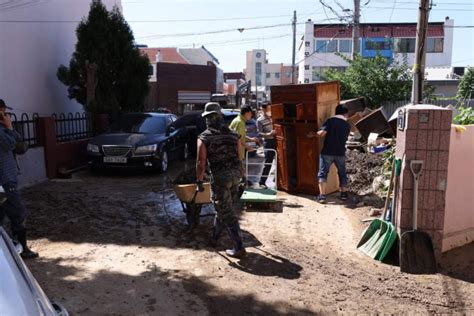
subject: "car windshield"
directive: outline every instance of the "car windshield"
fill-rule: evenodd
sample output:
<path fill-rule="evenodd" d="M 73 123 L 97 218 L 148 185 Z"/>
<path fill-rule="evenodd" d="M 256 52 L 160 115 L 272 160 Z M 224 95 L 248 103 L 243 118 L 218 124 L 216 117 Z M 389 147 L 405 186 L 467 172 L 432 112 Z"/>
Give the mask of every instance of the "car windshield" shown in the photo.
<path fill-rule="evenodd" d="M 166 130 L 166 118 L 163 116 L 139 115 L 125 115 L 120 117 L 117 121 L 110 126 L 110 133 L 129 133 L 152 134 L 164 134 Z"/>

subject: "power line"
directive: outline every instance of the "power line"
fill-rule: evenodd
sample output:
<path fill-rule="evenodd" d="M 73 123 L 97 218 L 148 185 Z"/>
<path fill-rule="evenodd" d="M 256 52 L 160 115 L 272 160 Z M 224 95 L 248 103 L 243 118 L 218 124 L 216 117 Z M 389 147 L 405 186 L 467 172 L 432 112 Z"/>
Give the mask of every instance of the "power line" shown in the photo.
<path fill-rule="evenodd" d="M 17 1 L 11 1 L 4 3 L 0 4 L 0 12 L 6 12 L 13 11 L 18 9 L 22 9 L 35 6 L 40 4 L 49 2 L 51 0 L 31 0 L 33 1 L 24 2 L 24 3 Z"/>
<path fill-rule="evenodd" d="M 288 34 L 283 34 L 274 36 L 266 37 L 260 37 L 244 39 L 236 40 L 229 40 L 221 41 L 207 42 L 201 43 L 203 42 L 199 42 L 199 45 L 211 46 L 220 45 L 224 45 L 234 43 L 239 43 L 254 42 L 262 40 L 268 40 L 286 37 L 293 35 L 290 33 L 286 33 Z M 193 43 L 179 44 L 176 46 L 182 47 L 195 45 L 197 43 L 195 42 Z"/>
<path fill-rule="evenodd" d="M 287 26 L 291 26 L 291 23 L 284 23 L 280 24 L 276 24 L 272 25 L 260 26 L 241 28 L 238 28 L 226 29 L 210 31 L 191 33 L 186 33 L 164 34 L 157 34 L 139 37 L 139 38 L 144 39 L 154 38 L 177 37 L 193 36 L 200 35 L 218 34 L 219 33 L 233 32 L 238 31 L 242 33 L 245 30 L 252 30 L 272 28 Z M 302 23 L 297 23 L 300 24 L 304 24 Z"/>
<path fill-rule="evenodd" d="M 393 15 L 397 2 L 397 0 L 394 0 L 393 3 L 393 5 L 389 19 L 389 23 L 391 22 Z"/>
<path fill-rule="evenodd" d="M 432 8 L 432 10 L 434 10 L 441 11 L 439 10 L 448 11 L 474 11 L 474 9 L 450 9 Z M 398 10 L 412 10 L 416 11 L 419 9 L 414 7 L 412 8 L 399 7 L 395 9 Z M 370 7 L 374 9 L 386 10 L 390 10 L 393 8 L 387 7 L 372 7 L 374 6 Z"/>
<path fill-rule="evenodd" d="M 291 23 L 287 22 L 289 23 L 285 23 L 270 25 L 247 27 L 237 28 L 225 29 L 209 31 L 192 33 L 187 33 L 165 34 L 157 34 L 138 37 L 138 38 L 143 39 L 153 39 L 157 38 L 176 37 L 181 37 L 201 35 L 206 35 L 222 33 L 233 32 L 238 31 L 241 33 L 244 31 L 264 29 L 270 28 L 274 28 L 286 26 L 291 26 Z M 329 19 L 318 21 L 313 22 L 322 22 L 327 21 L 335 19 Z M 296 23 L 296 25 L 302 25 L 307 22 L 299 22 L 301 23 Z"/>
<path fill-rule="evenodd" d="M 264 17 L 259 17 L 237 18 L 216 18 L 202 19 L 180 20 L 127 20 L 128 23 L 171 23 L 180 22 L 178 23 L 187 22 L 202 22 L 217 21 L 240 20 L 245 20 L 265 18 L 268 17 L 268 18 L 273 17 L 271 18 L 278 17 L 284 17 L 282 16 L 268 16 Z M 80 23 L 80 20 L 5 20 L 0 22 L 7 23 Z M 289 17 L 286 14 L 285 17 Z"/>
<path fill-rule="evenodd" d="M 467 2 L 468 3 L 464 3 L 456 2 L 458 3 L 446 2 L 440 2 L 438 1 L 434 4 L 435 6 L 440 5 L 446 5 L 465 6 L 471 6 L 474 4 Z M 416 2 L 398 1 L 397 0 L 398 4 L 409 4 L 417 6 L 420 5 Z M 390 0 L 384 1 L 378 0 L 379 4 L 389 4 L 386 2 L 391 2 Z"/>

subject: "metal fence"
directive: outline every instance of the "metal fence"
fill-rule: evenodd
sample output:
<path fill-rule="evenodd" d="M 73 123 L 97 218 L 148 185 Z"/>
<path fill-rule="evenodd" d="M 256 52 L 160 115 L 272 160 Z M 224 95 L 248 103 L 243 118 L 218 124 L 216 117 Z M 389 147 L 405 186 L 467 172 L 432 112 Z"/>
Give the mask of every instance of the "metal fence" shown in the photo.
<path fill-rule="evenodd" d="M 22 136 L 24 142 L 25 142 L 31 147 L 35 147 L 39 146 L 39 140 L 37 134 L 37 129 L 39 114 L 35 113 L 30 116 L 26 113 L 24 113 L 19 116 L 13 113 L 8 113 L 11 117 L 13 126 L 15 130 Z"/>
<path fill-rule="evenodd" d="M 433 99 L 435 100 L 425 100 L 424 103 L 427 104 L 435 105 L 444 107 L 450 105 L 457 107 L 457 106 L 472 107 L 474 108 L 474 99 L 467 99 L 462 101 L 454 100 L 439 100 Z M 395 112 L 397 108 L 411 103 L 411 100 L 400 100 L 402 101 L 388 102 L 382 105 L 383 110 L 388 118 Z"/>
<path fill-rule="evenodd" d="M 52 116 L 55 120 L 56 133 L 58 142 L 64 142 L 74 140 L 86 139 L 93 136 L 93 127 L 92 120 L 91 116 L 86 113 L 70 113 L 66 114 L 64 113 L 58 114 L 60 115 L 54 114 Z"/>

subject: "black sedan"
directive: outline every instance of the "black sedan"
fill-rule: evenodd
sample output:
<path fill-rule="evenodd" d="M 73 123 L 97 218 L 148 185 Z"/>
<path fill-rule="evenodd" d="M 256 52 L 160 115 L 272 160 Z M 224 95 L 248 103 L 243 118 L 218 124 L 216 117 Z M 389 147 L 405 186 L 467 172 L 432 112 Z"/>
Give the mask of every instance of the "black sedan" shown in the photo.
<path fill-rule="evenodd" d="M 105 167 L 137 167 L 153 169 L 163 172 L 167 171 L 169 162 L 175 159 L 180 159 L 185 160 L 188 156 L 187 134 L 185 128 L 176 128 L 173 123 L 178 119 L 174 114 L 160 113 L 136 113 L 122 115 L 117 121 L 112 124 L 106 133 L 95 137 L 90 141 L 87 147 L 89 165 L 95 169 Z"/>

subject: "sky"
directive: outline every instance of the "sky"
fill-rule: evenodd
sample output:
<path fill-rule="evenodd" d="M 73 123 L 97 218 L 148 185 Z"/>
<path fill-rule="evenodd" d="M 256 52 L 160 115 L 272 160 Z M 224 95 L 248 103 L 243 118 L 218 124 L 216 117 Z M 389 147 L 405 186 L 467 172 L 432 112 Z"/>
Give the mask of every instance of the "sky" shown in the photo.
<path fill-rule="evenodd" d="M 245 66 L 246 51 L 259 48 L 266 49 L 270 63 L 291 63 L 292 47 L 292 35 L 291 22 L 293 11 L 297 10 L 297 48 L 304 31 L 304 23 L 308 18 L 320 23 L 337 22 L 338 17 L 344 14 L 342 9 L 353 9 L 353 0 L 323 0 L 332 9 L 323 7 L 319 0 L 261 0 L 257 1 L 243 0 L 236 1 L 202 0 L 122 0 L 123 12 L 126 19 L 132 27 L 137 43 L 155 47 L 199 47 L 203 45 L 219 60 L 220 66 L 225 72 L 242 71 Z M 452 66 L 474 66 L 474 0 L 433 0 L 434 6 L 430 13 L 429 22 L 441 22 L 448 16 L 453 19 L 455 26 L 471 26 L 454 28 L 454 37 Z M 409 22 L 416 23 L 418 18 L 418 0 L 361 0 L 361 23 L 386 22 Z M 237 29 L 243 29 L 242 33 Z"/>

